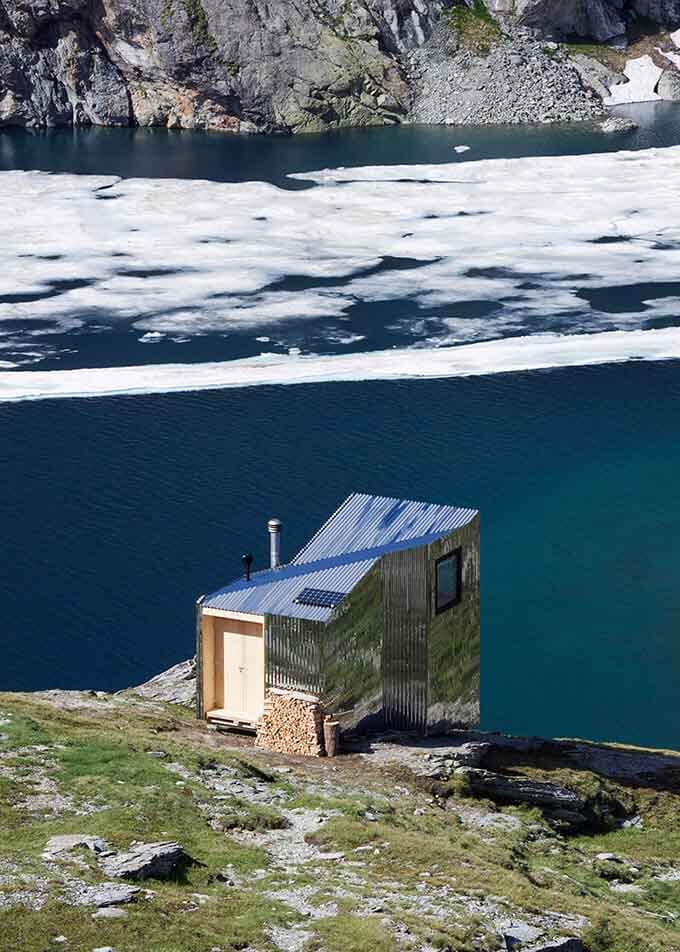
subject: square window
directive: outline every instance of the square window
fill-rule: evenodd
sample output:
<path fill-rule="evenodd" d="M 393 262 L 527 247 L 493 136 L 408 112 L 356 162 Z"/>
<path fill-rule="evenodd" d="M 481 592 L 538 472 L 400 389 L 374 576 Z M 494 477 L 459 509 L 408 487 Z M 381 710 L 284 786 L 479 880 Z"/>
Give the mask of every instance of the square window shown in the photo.
<path fill-rule="evenodd" d="M 436 564 L 436 614 L 440 613 L 459 602 L 461 594 L 461 571 L 462 565 L 461 550 L 459 549 L 439 559 Z"/>

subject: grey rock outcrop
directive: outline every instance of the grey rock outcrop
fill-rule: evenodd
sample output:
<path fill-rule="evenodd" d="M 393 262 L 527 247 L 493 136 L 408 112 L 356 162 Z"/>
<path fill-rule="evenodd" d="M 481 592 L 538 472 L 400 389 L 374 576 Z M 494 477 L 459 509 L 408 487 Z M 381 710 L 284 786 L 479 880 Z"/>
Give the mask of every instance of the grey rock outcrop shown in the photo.
<path fill-rule="evenodd" d="M 43 858 L 49 861 L 53 861 L 68 855 L 74 850 L 80 848 L 87 849 L 96 854 L 106 851 L 108 847 L 105 841 L 98 837 L 85 834 L 68 834 L 54 836 L 49 839 L 43 852 Z"/>
<path fill-rule="evenodd" d="M 176 842 L 147 843 L 135 844 L 127 851 L 103 859 L 101 865 L 106 875 L 116 878 L 127 878 L 135 880 L 143 880 L 149 878 L 165 879 L 170 877 L 176 869 L 188 859 L 182 847 Z"/>
<path fill-rule="evenodd" d="M 657 87 L 657 93 L 663 100 L 673 102 L 680 102 L 680 72 L 674 69 L 668 69 L 663 72 Z"/>
<path fill-rule="evenodd" d="M 584 952 L 585 948 L 580 938 L 576 937 L 568 937 L 564 938 L 557 938 L 544 943 L 543 941 L 538 945 L 534 945 L 525 948 L 525 952 Z"/>
<path fill-rule="evenodd" d="M 638 124 L 633 120 L 627 117 L 612 116 L 601 122 L 599 126 L 600 131 L 606 134 L 620 134 L 631 133 L 639 128 Z"/>
<path fill-rule="evenodd" d="M 608 98 L 612 87 L 625 81 L 624 75 L 612 69 L 593 57 L 581 53 L 571 54 L 570 60 L 580 77 L 583 85 L 593 91 L 602 99 Z"/>
<path fill-rule="evenodd" d="M 577 811 L 585 810 L 586 801 L 581 795 L 572 790 L 551 782 L 535 780 L 522 776 L 509 776 L 478 768 L 462 768 L 455 770 L 456 775 L 465 778 L 475 793 L 506 802 L 534 805 L 543 808 Z"/>
<path fill-rule="evenodd" d="M 148 681 L 131 689 L 136 694 L 149 700 L 161 701 L 173 704 L 179 704 L 193 707 L 196 701 L 196 659 L 192 658 L 179 663 L 155 676 Z"/>
<path fill-rule="evenodd" d="M 525 804 L 538 807 L 543 813 L 548 823 L 555 829 L 565 834 L 581 832 L 587 829 L 609 829 L 616 823 L 616 819 L 624 815 L 623 805 L 608 793 L 602 791 L 586 796 L 576 790 L 565 787 L 551 781 L 539 780 L 522 775 L 499 773 L 486 769 L 462 767 L 453 772 L 455 776 L 465 781 L 469 789 L 474 795 L 488 798 L 502 804 Z"/>
<path fill-rule="evenodd" d="M 632 17 L 644 16 L 663 26 L 676 26 L 680 21 L 680 0 L 486 0 L 487 8 L 500 15 L 511 16 L 521 23 L 548 35 L 554 35 L 564 38 L 575 36 L 605 42 L 625 33 Z"/>
<path fill-rule="evenodd" d="M 72 891 L 69 904 L 79 906 L 94 906 L 98 908 L 104 908 L 126 904 L 134 901 L 140 893 L 141 888 L 119 883 L 104 883 L 95 885 L 83 885 L 78 889 Z"/>
<path fill-rule="evenodd" d="M 429 122 L 510 122 L 592 118 L 573 66 L 537 49 L 532 55 L 540 69 L 528 70 L 511 49 L 493 53 L 486 70 L 477 63 L 459 63 L 464 73 L 470 67 L 469 87 L 460 104 L 451 105 L 448 80 L 434 55 L 428 103 L 407 61 L 410 52 L 421 49 L 445 22 L 441 11 L 465 0 L 318 0 L 303 4 L 289 0 L 120 0 L 0 0 L 0 124 L 39 128 L 87 124 L 160 126 L 243 132 L 305 132 L 352 125 L 391 124 L 409 117 L 415 94 L 414 120 Z M 487 6 L 505 25 L 529 29 L 544 38 L 583 37 L 605 42 L 624 35 L 633 17 L 646 16 L 667 27 L 680 26 L 680 0 L 485 0 Z M 578 68 L 588 92 L 602 98 L 606 83 L 593 66 Z M 415 65 L 421 76 L 431 67 L 427 59 Z"/>
<path fill-rule="evenodd" d="M 280 0 L 275 5 L 263 0 L 104 0 L 96 4 L 83 0 L 0 0 L 0 124 L 34 127 L 94 124 L 119 125 L 133 124 L 235 131 L 312 131 L 334 126 L 391 122 L 406 112 L 409 93 L 394 55 L 425 41 L 443 8 L 440 0 L 318 0 L 309 4 Z"/>

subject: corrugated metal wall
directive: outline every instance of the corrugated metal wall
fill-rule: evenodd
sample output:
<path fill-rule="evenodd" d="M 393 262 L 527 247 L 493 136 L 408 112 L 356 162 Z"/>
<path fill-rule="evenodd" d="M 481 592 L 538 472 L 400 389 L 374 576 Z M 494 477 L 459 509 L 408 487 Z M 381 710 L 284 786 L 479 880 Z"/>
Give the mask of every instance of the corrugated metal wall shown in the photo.
<path fill-rule="evenodd" d="M 378 730 L 384 726 L 397 730 L 442 732 L 454 726 L 473 726 L 479 719 L 479 517 L 434 544 L 386 554 L 345 599 L 327 623 L 272 615 L 265 615 L 266 686 L 305 691 L 319 695 L 329 711 L 339 718 L 343 729 Z M 463 555 L 461 602 L 436 616 L 434 602 L 434 584 L 436 559 L 460 547 Z"/>
<path fill-rule="evenodd" d="M 321 643 L 324 627 L 324 623 L 275 615 L 265 615 L 265 626 L 266 686 L 303 691 L 319 694 L 322 686 L 321 667 Z"/>
<path fill-rule="evenodd" d="M 472 522 L 454 532 L 449 536 L 429 546 L 430 574 L 434 580 L 437 559 L 460 548 L 462 555 L 462 589 L 460 602 L 437 616 L 433 590 L 428 637 L 429 701 L 428 718 L 428 731 L 439 732 L 456 727 L 472 728 L 479 723 L 480 671 L 480 520 L 478 515 Z"/>
<path fill-rule="evenodd" d="M 429 592 L 427 549 L 421 548 L 386 555 L 382 561 L 384 631 L 383 646 L 384 711 L 386 726 L 391 729 L 425 731 L 427 722 L 427 640 Z"/>
<path fill-rule="evenodd" d="M 343 729 L 378 730 L 384 728 L 382 689 L 382 652 L 383 628 L 381 571 L 378 564 L 362 580 L 335 611 L 333 617 L 324 630 L 322 647 L 323 701 L 326 710 L 339 720 Z"/>

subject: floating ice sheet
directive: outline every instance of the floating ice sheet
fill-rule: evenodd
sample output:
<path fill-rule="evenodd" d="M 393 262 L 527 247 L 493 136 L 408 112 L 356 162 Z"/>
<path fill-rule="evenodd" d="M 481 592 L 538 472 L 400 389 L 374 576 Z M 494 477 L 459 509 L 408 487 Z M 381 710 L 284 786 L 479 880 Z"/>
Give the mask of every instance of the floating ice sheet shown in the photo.
<path fill-rule="evenodd" d="M 369 332 L 407 316 L 415 329 L 421 317 L 428 322 L 426 333 L 412 340 L 469 341 L 515 334 L 641 327 L 663 311 L 663 299 L 650 287 L 680 273 L 680 147 L 637 152 L 339 170 L 297 175 L 310 187 L 291 191 L 260 182 L 231 184 L 184 180 L 147 180 L 21 172 L 0 172 L 0 348 L 49 346 L 50 336 L 68 331 L 75 341 L 95 325 L 134 327 L 136 340 L 160 333 L 176 340 L 199 334 L 230 334 L 240 331 L 281 340 L 287 326 L 303 321 L 315 334 L 314 350 L 328 322 L 337 341 L 366 337 L 366 349 L 386 347 L 385 339 Z M 613 288 L 625 299 L 628 285 L 648 287 L 655 304 L 641 306 L 638 293 L 630 293 L 630 308 L 608 309 L 588 298 L 591 291 Z M 356 306 L 364 307 L 361 327 L 351 324 Z M 391 313 L 391 304 L 401 307 L 407 300 L 409 315 Z"/>
<path fill-rule="evenodd" d="M 377 375 L 449 375 L 463 360 L 463 345 L 513 337 L 482 352 L 484 373 L 504 368 L 507 354 L 514 370 L 549 365 L 546 348 L 559 354 L 558 363 L 620 359 L 620 348 L 636 348 L 638 338 L 626 335 L 610 357 L 611 331 L 655 328 L 680 322 L 680 147 L 635 152 L 331 170 L 295 175 L 309 187 L 291 191 L 260 182 L 235 184 L 185 180 L 149 180 L 20 172 L 0 173 L 0 339 L 5 399 L 21 399 L 24 373 L 6 369 L 78 345 L 79 336 L 117 326 L 134 328 L 134 344 L 150 355 L 149 342 L 184 342 L 197 335 L 248 332 L 254 341 L 316 353 L 350 347 L 374 352 L 345 358 L 268 356 L 244 363 L 80 371 L 72 378 L 55 371 L 54 390 L 86 393 L 89 380 L 94 392 L 144 392 L 149 389 L 193 389 L 197 375 L 214 387 L 297 380 L 305 374 L 353 379 L 374 362 Z M 309 327 L 308 340 L 286 337 L 286 327 Z M 32 386 L 48 395 L 52 385 L 31 370 Z M 670 337 L 640 337 L 651 351 Z M 397 350 L 380 353 L 396 335 Z M 401 346 L 404 342 L 428 345 L 415 350 Z M 559 335 L 579 334 L 573 342 Z"/>
<path fill-rule="evenodd" d="M 144 394 L 273 385 L 350 381 L 444 378 L 618 362 L 635 359 L 654 360 L 680 358 L 680 327 L 646 331 L 616 331 L 597 334 L 569 335 L 541 334 L 526 338 L 490 341 L 451 348 L 407 348 L 351 355 L 313 356 L 264 354 L 257 358 L 219 363 L 157 365 L 81 370 L 0 372 L 0 402 L 57 398 Z"/>

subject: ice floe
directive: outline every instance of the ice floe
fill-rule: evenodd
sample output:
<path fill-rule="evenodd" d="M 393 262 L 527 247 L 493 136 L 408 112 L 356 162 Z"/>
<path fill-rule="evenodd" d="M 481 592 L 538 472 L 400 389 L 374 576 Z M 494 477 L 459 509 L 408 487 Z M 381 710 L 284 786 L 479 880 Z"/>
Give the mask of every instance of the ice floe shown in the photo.
<path fill-rule="evenodd" d="M 537 334 L 527 338 L 512 338 L 448 348 L 403 348 L 377 352 L 321 356 L 264 354 L 258 357 L 217 363 L 156 365 L 55 371 L 0 371 L 0 402 L 76 397 L 96 397 L 309 383 L 458 377 L 572 366 L 582 366 L 633 360 L 680 359 L 680 327 L 645 331 L 617 331 L 578 335 Z"/>
<path fill-rule="evenodd" d="M 159 391 L 331 379 L 391 379 L 398 376 L 443 376 L 628 359 L 677 356 L 675 329 L 612 336 L 612 331 L 654 328 L 654 321 L 680 322 L 680 247 L 680 147 L 633 152 L 329 170 L 292 176 L 309 187 L 295 191 L 257 182 L 236 184 L 180 180 L 122 180 L 112 177 L 0 172 L 0 342 L 2 399 Z M 117 326 L 134 326 L 139 343 L 184 342 L 195 335 L 245 332 L 262 343 L 274 342 L 290 353 L 227 363 L 23 372 L 21 362 L 52 352 L 51 335 L 94 333 Z M 371 320 L 398 331 L 400 340 L 428 346 L 380 351 L 371 339 Z M 328 356 L 298 353 L 344 347 L 360 344 L 369 353 Z M 309 339 L 286 340 L 285 326 L 309 326 Z M 363 307 L 361 326 L 352 326 L 352 309 Z"/>
<path fill-rule="evenodd" d="M 324 328 L 346 340 L 361 333 L 374 348 L 366 328 L 374 321 L 386 325 L 406 315 L 415 328 L 421 318 L 428 323 L 424 339 L 450 343 L 559 330 L 579 332 L 643 327 L 666 307 L 651 286 L 680 273 L 680 147 L 632 152 L 331 170 L 294 176 L 308 188 L 282 189 L 269 184 L 140 179 L 19 172 L 0 173 L 0 354 L 10 362 L 20 362 L 16 348 L 49 346 L 50 336 L 73 331 L 73 342 L 96 327 L 132 326 L 142 342 L 239 332 L 304 345 L 303 336 L 285 341 L 285 326 L 308 326 L 317 351 Z M 637 292 L 630 294 L 630 307 L 609 308 L 601 295 L 596 304 L 588 298 L 593 289 L 618 289 L 621 298 L 629 285 L 648 287 L 652 305 L 641 305 Z M 352 309 L 363 307 L 361 327 L 352 325 Z M 488 306 L 480 318 L 479 302 Z"/>

